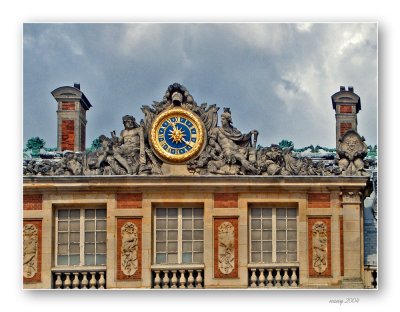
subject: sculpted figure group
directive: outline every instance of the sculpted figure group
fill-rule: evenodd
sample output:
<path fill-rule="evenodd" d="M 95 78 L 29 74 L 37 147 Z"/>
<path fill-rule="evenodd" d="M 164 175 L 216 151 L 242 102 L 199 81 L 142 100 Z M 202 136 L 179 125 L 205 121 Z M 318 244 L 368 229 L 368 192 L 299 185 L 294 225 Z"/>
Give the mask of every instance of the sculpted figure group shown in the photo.
<path fill-rule="evenodd" d="M 244 134 L 233 126 L 232 116 L 230 108 L 225 108 L 221 115 L 221 125 L 218 127 L 218 113 L 219 107 L 205 103 L 198 105 L 186 88 L 176 82 L 169 86 L 161 102 L 153 102 L 152 106 L 144 105 L 141 109 L 145 116 L 138 124 L 133 116 L 127 115 L 122 118 L 124 128 L 118 137 L 113 130 L 110 138 L 102 134 L 98 140 L 100 146 L 94 151 L 86 153 L 66 153 L 61 160 L 30 160 L 25 163 L 23 169 L 23 175 L 162 175 L 161 166 L 163 162 L 154 155 L 150 146 L 148 135 L 153 121 L 158 114 L 174 106 L 179 105 L 197 114 L 204 123 L 207 135 L 207 140 L 204 148 L 200 155 L 187 163 L 187 168 L 190 173 L 197 175 L 323 175 L 366 175 L 365 166 L 366 146 L 361 137 L 354 131 L 350 130 L 342 137 L 338 152 L 337 164 L 328 164 L 321 161 L 315 163 L 312 159 L 305 157 L 295 157 L 293 153 L 293 146 L 284 149 L 275 144 L 268 147 L 257 147 L 258 130 L 253 130 Z"/>

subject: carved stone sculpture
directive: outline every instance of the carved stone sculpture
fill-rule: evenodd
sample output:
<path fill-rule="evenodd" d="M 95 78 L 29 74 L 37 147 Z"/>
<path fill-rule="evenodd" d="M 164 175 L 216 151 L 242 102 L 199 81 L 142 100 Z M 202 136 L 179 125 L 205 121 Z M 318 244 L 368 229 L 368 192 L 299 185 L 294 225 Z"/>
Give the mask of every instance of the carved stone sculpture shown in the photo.
<path fill-rule="evenodd" d="M 23 229 L 23 276 L 27 278 L 31 278 L 35 275 L 38 270 L 38 231 L 35 225 L 31 224 L 26 224 Z"/>
<path fill-rule="evenodd" d="M 368 148 L 366 144 L 364 143 L 365 139 L 359 135 L 355 130 L 349 130 L 339 139 L 339 143 L 337 152 L 340 159 L 338 163 L 342 175 L 357 176 L 361 176 L 368 175 L 364 168 L 365 164 L 363 160 L 367 154 Z"/>
<path fill-rule="evenodd" d="M 218 265 L 220 272 L 224 274 L 228 274 L 232 272 L 234 268 L 234 246 L 235 230 L 233 225 L 229 222 L 223 222 L 218 228 Z"/>
<path fill-rule="evenodd" d="M 138 229 L 136 225 L 131 222 L 127 222 L 122 226 L 121 231 L 121 241 L 122 239 L 121 246 L 121 268 L 123 273 L 128 276 L 131 276 L 135 274 L 138 268 L 138 261 L 137 257 L 138 249 Z"/>
<path fill-rule="evenodd" d="M 313 225 L 312 230 L 312 265 L 314 270 L 318 273 L 323 273 L 326 269 L 328 265 L 328 240 L 327 227 L 325 223 L 320 220 Z"/>

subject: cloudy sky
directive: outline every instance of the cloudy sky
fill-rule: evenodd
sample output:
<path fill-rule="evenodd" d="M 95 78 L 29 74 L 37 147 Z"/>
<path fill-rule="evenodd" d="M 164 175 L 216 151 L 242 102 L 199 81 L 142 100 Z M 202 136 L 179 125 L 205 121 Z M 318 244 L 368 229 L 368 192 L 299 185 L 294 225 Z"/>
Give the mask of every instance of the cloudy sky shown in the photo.
<path fill-rule="evenodd" d="M 231 107 L 234 126 L 243 132 L 255 129 L 260 131 L 258 143 L 266 147 L 283 139 L 290 139 L 298 149 L 311 144 L 333 147 L 335 143 L 335 119 L 330 96 L 338 91 L 340 86 L 354 86 L 354 90 L 361 98 L 362 109 L 358 115 L 358 132 L 365 137 L 368 145 L 377 144 L 377 23 L 319 23 L 315 24 L 269 23 L 230 23 L 210 24 L 206 23 L 150 24 L 135 23 L 127 24 L 25 23 L 23 29 L 23 144 L 32 136 L 39 136 L 47 142 L 46 147 L 56 147 L 56 103 L 50 92 L 58 87 L 79 82 L 83 91 L 93 106 L 87 113 L 87 146 L 102 133 L 108 135 L 113 130 L 120 131 L 123 127 L 121 117 L 126 114 L 133 114 L 139 121 L 143 116 L 140 107 L 161 100 L 168 85 L 178 82 L 186 86 L 198 104 L 205 102 L 223 107 Z"/>

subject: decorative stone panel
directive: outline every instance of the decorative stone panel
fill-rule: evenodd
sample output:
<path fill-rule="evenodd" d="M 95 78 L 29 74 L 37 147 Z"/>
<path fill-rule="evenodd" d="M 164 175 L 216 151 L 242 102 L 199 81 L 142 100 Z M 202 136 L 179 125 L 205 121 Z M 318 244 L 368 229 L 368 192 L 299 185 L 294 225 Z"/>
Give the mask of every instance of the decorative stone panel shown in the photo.
<path fill-rule="evenodd" d="M 75 141 L 75 135 L 74 120 L 67 120 L 65 119 L 61 121 L 61 151 L 68 150 L 74 151 Z"/>
<path fill-rule="evenodd" d="M 142 208 L 142 193 L 117 193 L 116 195 L 117 205 L 117 209 L 127 209 L 138 208 Z"/>
<path fill-rule="evenodd" d="M 331 206 L 330 197 L 330 193 L 308 193 L 308 208 L 330 208 Z"/>
<path fill-rule="evenodd" d="M 230 218 L 215 218 L 214 221 L 214 278 L 238 278 L 238 217 L 232 217 Z"/>
<path fill-rule="evenodd" d="M 24 220 L 23 223 L 23 283 L 34 283 L 41 282 L 42 252 L 42 220 Z"/>
<path fill-rule="evenodd" d="M 24 194 L 23 197 L 23 209 L 26 210 L 42 210 L 42 194 Z"/>
<path fill-rule="evenodd" d="M 331 222 L 330 218 L 314 218 L 308 217 L 308 235 L 309 257 L 309 277 L 331 277 Z"/>
<path fill-rule="evenodd" d="M 141 280 L 142 252 L 142 218 L 118 218 L 117 221 L 117 280 Z"/>
<path fill-rule="evenodd" d="M 215 193 L 214 196 L 214 208 L 238 208 L 238 193 Z"/>

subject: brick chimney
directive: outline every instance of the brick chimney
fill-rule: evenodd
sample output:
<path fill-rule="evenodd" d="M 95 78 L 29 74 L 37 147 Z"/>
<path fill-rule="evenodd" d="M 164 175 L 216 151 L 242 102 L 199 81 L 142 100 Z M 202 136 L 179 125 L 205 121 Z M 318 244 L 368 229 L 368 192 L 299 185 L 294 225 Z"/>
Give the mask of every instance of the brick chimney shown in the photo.
<path fill-rule="evenodd" d="M 57 130 L 58 128 L 57 147 L 58 151 L 70 150 L 76 152 L 85 151 L 86 133 L 86 126 L 87 122 L 86 117 L 86 111 L 92 106 L 84 94 L 80 89 L 80 84 L 75 82 L 74 87 L 68 86 L 59 87 L 51 92 L 51 93 L 57 102 L 58 106 L 57 115 Z"/>
<path fill-rule="evenodd" d="M 332 106 L 335 111 L 336 125 L 336 148 L 338 148 L 339 139 L 343 136 L 346 131 L 351 130 L 357 131 L 357 113 L 361 110 L 361 106 L 360 97 L 354 93 L 354 88 L 351 86 L 348 87 L 348 91 L 344 86 L 340 86 L 340 91 L 339 91 L 332 95 Z"/>

